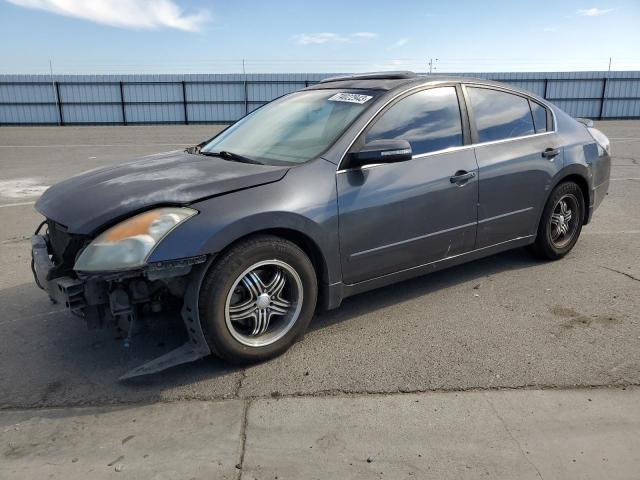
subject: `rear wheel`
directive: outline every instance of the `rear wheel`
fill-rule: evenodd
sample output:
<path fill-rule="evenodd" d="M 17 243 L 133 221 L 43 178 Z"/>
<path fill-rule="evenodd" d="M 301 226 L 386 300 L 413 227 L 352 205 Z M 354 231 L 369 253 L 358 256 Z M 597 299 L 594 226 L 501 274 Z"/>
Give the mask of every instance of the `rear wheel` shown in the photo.
<path fill-rule="evenodd" d="M 579 237 L 582 227 L 585 209 L 585 204 L 582 192 L 579 186 L 573 182 L 566 182 L 559 185 L 554 189 L 547 202 L 539 225 L 536 240 L 532 247 L 535 254 L 541 258 L 554 260 L 562 258 L 573 248 Z"/>
<path fill-rule="evenodd" d="M 294 244 L 281 238 L 268 235 L 259 235 L 240 242 L 222 254 L 205 277 L 200 291 L 199 304 L 202 327 L 212 351 L 231 363 L 251 363 L 271 358 L 285 351 L 304 333 L 313 315 L 317 298 L 317 280 L 312 264 L 304 252 Z"/>

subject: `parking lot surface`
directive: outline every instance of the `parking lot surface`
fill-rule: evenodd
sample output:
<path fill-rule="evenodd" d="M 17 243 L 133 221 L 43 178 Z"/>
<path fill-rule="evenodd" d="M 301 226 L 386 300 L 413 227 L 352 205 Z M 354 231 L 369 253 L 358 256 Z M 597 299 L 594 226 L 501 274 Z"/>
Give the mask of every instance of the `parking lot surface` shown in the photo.
<path fill-rule="evenodd" d="M 305 338 L 283 356 L 263 364 L 241 369 L 211 358 L 124 383 L 116 379 L 126 371 L 168 350 L 182 339 L 178 330 L 160 322 L 137 335 L 128 350 L 112 331 L 88 331 L 80 319 L 67 315 L 59 305 L 52 305 L 32 281 L 29 237 L 41 219 L 32 204 L 45 187 L 87 169 L 113 164 L 134 156 L 181 148 L 212 136 L 219 126 L 87 127 L 0 128 L 0 406 L 4 408 L 96 405 L 177 400 L 203 400 L 353 393 L 376 393 L 538 387 L 640 385 L 640 137 L 640 121 L 610 121 L 597 124 L 612 140 L 613 164 L 610 193 L 584 230 L 575 249 L 562 261 L 549 263 L 533 259 L 526 250 L 515 250 L 347 299 L 339 310 L 318 314 Z"/>
<path fill-rule="evenodd" d="M 118 478 L 287 480 L 310 479 L 464 479 L 537 480 L 542 479 L 624 480 L 636 478 L 640 458 L 640 388 L 613 389 L 480 391 L 317 397 L 293 397 L 214 401 L 187 401 L 113 407 L 73 407 L 53 409 L 0 410 L 0 456 L 0 478 L 77 480 Z"/>

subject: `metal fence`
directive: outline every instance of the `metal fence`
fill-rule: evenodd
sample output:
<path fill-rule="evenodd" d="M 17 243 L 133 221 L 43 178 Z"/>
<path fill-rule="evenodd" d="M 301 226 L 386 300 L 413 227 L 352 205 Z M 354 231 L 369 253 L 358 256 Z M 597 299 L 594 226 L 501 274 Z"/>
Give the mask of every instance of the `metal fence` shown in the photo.
<path fill-rule="evenodd" d="M 271 74 L 133 75 L 0 75 L 0 125 L 102 125 L 231 123 L 263 104 L 281 95 L 304 88 L 334 73 L 312 74 Z M 640 118 L 640 72 L 590 72 L 514 73 L 471 73 L 455 74 L 498 80 L 527 90 L 547 99 L 574 116 L 601 119 Z"/>

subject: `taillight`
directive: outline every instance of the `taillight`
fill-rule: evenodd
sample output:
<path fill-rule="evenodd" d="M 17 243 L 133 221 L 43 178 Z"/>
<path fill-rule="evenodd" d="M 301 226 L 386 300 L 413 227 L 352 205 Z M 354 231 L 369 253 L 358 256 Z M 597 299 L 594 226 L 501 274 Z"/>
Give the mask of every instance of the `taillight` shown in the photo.
<path fill-rule="evenodd" d="M 599 146 L 599 156 L 601 156 L 605 153 L 600 151 L 600 149 L 604 150 L 609 156 L 611 153 L 610 141 L 609 141 L 608 137 L 599 130 L 593 127 L 588 127 L 587 129 L 593 138 Z"/>

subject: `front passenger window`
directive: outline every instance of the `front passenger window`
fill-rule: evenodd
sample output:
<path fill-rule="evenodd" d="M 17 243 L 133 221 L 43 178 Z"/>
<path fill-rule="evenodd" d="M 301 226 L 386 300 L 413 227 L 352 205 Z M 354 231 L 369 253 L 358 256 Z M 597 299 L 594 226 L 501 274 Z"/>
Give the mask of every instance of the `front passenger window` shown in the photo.
<path fill-rule="evenodd" d="M 460 111 L 455 87 L 439 87 L 418 92 L 399 101 L 391 107 L 377 119 L 365 136 L 366 143 L 376 140 L 389 140 L 400 139 L 407 140 L 411 145 L 414 156 L 462 145 L 463 141 Z"/>

